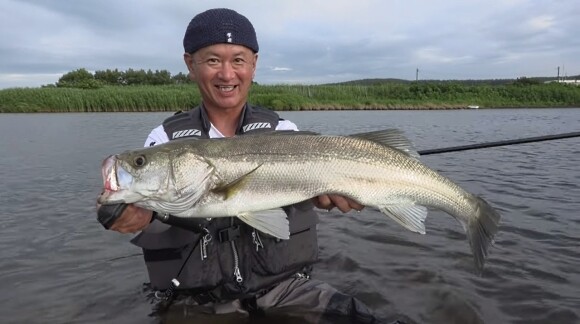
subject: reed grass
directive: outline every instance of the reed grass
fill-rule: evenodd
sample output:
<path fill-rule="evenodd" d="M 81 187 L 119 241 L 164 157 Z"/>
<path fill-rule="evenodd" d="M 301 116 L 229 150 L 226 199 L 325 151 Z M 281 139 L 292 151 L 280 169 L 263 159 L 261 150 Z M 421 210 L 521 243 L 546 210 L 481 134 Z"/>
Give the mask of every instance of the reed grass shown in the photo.
<path fill-rule="evenodd" d="M 508 107 L 580 107 L 580 87 L 572 85 L 548 84 L 523 86 L 505 85 L 477 85 L 469 86 L 460 84 L 414 83 L 404 84 L 387 83 L 366 85 L 253 85 L 249 100 L 253 104 L 268 107 L 275 110 L 350 110 L 407 109 L 461 109 L 473 104 L 478 105 L 482 108 L 491 107 L 497 108 Z M 180 85 L 146 86 L 107 86 L 95 89 L 59 88 L 16 88 L 0 90 L 0 113 L 49 112 L 145 112 L 186 110 L 200 103 L 200 95 L 196 85 L 184 84 Z"/>

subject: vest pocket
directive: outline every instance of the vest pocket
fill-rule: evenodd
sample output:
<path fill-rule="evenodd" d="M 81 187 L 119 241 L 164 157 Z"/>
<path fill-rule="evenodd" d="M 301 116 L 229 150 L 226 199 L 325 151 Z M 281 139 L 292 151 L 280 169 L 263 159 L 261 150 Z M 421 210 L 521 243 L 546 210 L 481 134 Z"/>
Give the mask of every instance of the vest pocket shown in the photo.
<path fill-rule="evenodd" d="M 252 256 L 255 260 L 252 267 L 252 271 L 257 274 L 263 276 L 280 274 L 291 271 L 298 271 L 305 266 L 316 262 L 318 257 L 318 249 L 316 227 L 314 226 L 291 234 L 289 240 L 278 240 L 274 238 L 263 238 L 263 247 L 261 248 L 252 250 Z"/>

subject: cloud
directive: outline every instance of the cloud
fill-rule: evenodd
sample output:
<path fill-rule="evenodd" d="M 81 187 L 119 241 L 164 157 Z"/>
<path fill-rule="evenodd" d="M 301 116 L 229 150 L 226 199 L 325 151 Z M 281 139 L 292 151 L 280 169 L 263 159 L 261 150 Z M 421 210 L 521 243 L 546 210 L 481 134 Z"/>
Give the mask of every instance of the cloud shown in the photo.
<path fill-rule="evenodd" d="M 283 67 L 274 67 L 270 70 L 275 71 L 283 71 L 281 72 L 288 71 L 292 71 L 292 69 L 291 68 Z"/>
<path fill-rule="evenodd" d="M 466 78 L 497 78 L 552 75 L 556 66 L 565 65 L 569 74 L 580 74 L 580 38 L 575 36 L 580 28 L 580 7 L 575 0 L 562 0 L 550 2 L 525 0 L 449 0 L 433 1 L 411 0 L 397 2 L 377 0 L 337 0 L 331 3 L 321 0 L 300 0 L 281 2 L 259 0 L 243 3 L 231 0 L 219 2 L 219 7 L 229 7 L 247 16 L 256 28 L 260 45 L 260 57 L 256 78 L 258 83 L 323 83 L 365 78 L 393 78 L 414 79 L 417 67 L 425 78 L 449 79 Z M 213 2 L 182 0 L 167 1 L 157 0 L 44 1 L 36 0 L 4 0 L 0 14 L 0 88 L 16 86 L 36 86 L 57 81 L 59 75 L 80 68 L 91 70 L 118 69 L 165 69 L 174 74 L 186 71 L 182 58 L 182 37 L 189 20 L 197 13 L 215 6 Z"/>
<path fill-rule="evenodd" d="M 546 15 L 540 15 L 542 16 L 533 17 L 527 20 L 525 24 L 529 29 L 531 31 L 538 32 L 547 30 L 554 25 L 555 21 L 555 17 L 554 16 Z"/>
<path fill-rule="evenodd" d="M 10 74 L 4 73 L 0 75 L 0 84 L 6 84 L 11 86 L 9 87 L 30 87 L 31 80 L 35 80 L 39 84 L 47 84 L 54 83 L 54 80 L 57 80 L 62 75 L 61 73 L 51 74 L 30 74 L 32 73 L 24 74 Z"/>
<path fill-rule="evenodd" d="M 468 55 L 460 56 L 454 56 L 449 54 L 443 53 L 443 49 L 431 47 L 427 47 L 425 48 L 421 48 L 414 52 L 413 55 L 415 60 L 420 62 L 440 64 L 449 64 L 453 63 L 456 64 L 460 63 L 464 61 L 469 61 L 472 57 Z"/>

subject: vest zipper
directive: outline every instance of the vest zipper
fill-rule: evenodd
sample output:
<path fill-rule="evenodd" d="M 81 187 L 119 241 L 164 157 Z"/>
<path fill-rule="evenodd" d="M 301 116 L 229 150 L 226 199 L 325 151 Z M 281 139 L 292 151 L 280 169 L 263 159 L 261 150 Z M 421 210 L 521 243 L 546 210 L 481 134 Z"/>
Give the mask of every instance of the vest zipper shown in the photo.
<path fill-rule="evenodd" d="M 259 248 L 263 248 L 263 244 L 260 237 L 259 233 L 258 233 L 255 228 L 252 232 L 252 238 L 253 242 L 256 246 L 256 251 L 259 251 Z"/>
<path fill-rule="evenodd" d="M 203 230 L 206 234 L 202 237 L 202 240 L 200 248 L 201 254 L 201 259 L 202 261 L 206 259 L 207 257 L 207 245 L 209 244 L 212 239 L 212 237 L 209 231 L 207 228 L 203 228 Z"/>
<path fill-rule="evenodd" d="M 231 240 L 230 243 L 234 259 L 234 273 L 233 273 L 238 284 L 240 286 L 242 285 L 243 279 L 239 266 L 239 256 L 237 250 L 236 244 L 235 244 L 234 240 Z M 234 218 L 232 217 L 230 222 L 230 226 L 234 226 Z"/>
<path fill-rule="evenodd" d="M 291 237 L 295 235 L 301 234 L 311 230 L 311 228 L 307 228 L 307 229 L 299 231 L 300 232 L 291 233 L 290 236 Z M 278 243 L 282 241 L 283 240 L 279 238 L 275 238 L 275 242 Z"/>
<path fill-rule="evenodd" d="M 243 278 L 241 275 L 240 269 L 239 266 L 239 257 L 238 255 L 236 246 L 234 241 L 230 241 L 231 246 L 234 258 L 234 275 L 236 278 L 237 283 L 241 285 L 242 281 L 243 283 Z"/>

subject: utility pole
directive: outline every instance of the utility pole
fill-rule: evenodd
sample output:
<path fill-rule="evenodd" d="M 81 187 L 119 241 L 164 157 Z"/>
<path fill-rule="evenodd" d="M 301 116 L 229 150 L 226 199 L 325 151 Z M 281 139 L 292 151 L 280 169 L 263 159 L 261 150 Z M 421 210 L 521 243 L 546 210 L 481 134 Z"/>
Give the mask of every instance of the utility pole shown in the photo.
<path fill-rule="evenodd" d="M 557 70 L 557 81 L 559 84 L 560 80 L 560 68 L 558 65 Z"/>
<path fill-rule="evenodd" d="M 418 78 L 419 70 L 417 67 L 416 72 L 416 81 L 418 81 Z"/>
<path fill-rule="evenodd" d="M 562 68 L 562 81 L 564 81 L 564 83 L 567 78 L 566 69 L 565 71 L 565 66 L 563 63 Z"/>

